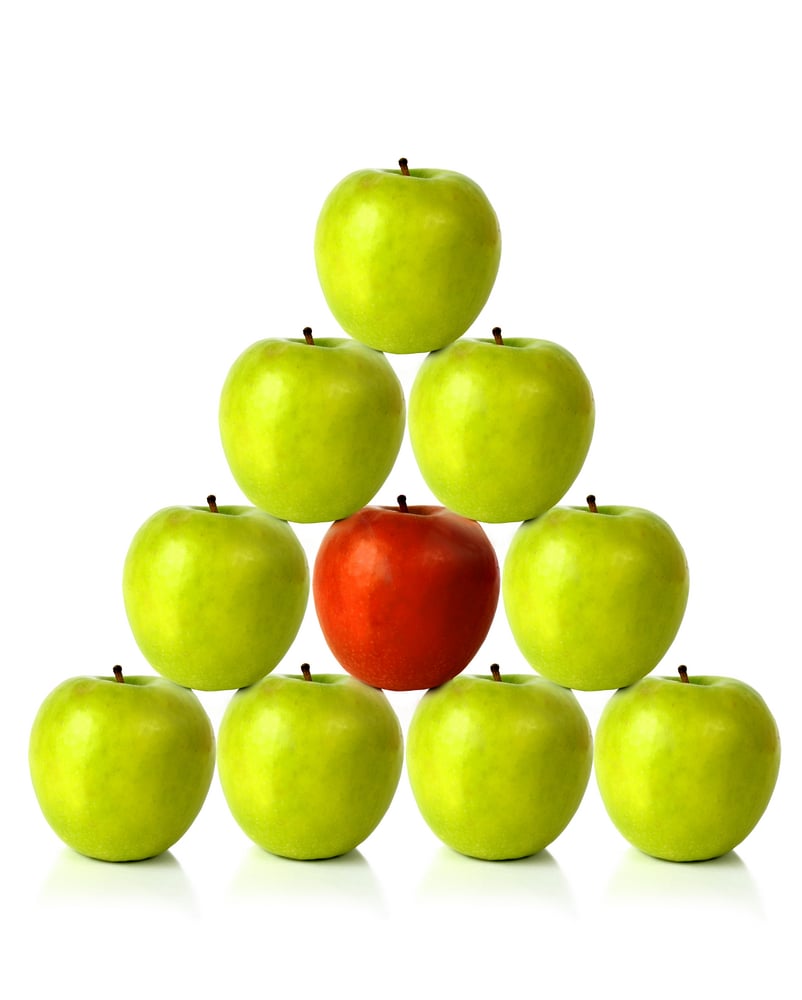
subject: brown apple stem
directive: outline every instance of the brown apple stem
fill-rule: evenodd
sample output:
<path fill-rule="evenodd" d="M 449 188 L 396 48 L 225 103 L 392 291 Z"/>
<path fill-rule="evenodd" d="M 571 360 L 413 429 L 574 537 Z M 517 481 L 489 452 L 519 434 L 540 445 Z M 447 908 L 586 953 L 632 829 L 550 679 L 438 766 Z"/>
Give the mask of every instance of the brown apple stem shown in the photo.
<path fill-rule="evenodd" d="M 400 495 L 397 497 L 397 501 L 400 512 L 404 513 L 408 513 L 408 508 L 405 495 Z"/>
<path fill-rule="evenodd" d="M 494 681 L 501 682 L 501 676 L 500 671 L 499 664 L 493 663 L 490 668 L 492 676 Z"/>
<path fill-rule="evenodd" d="M 302 663 L 301 668 L 302 674 L 305 681 L 310 681 L 312 680 L 310 667 L 309 663 Z"/>
<path fill-rule="evenodd" d="M 314 340 L 312 334 L 312 328 L 307 326 L 303 328 L 303 333 L 306 343 L 311 346 L 314 346 Z"/>
<path fill-rule="evenodd" d="M 120 665 L 115 665 L 113 668 L 113 672 L 116 682 L 120 683 L 124 683 L 124 680 L 122 668 Z"/>
<path fill-rule="evenodd" d="M 591 494 L 592 495 L 588 495 L 586 499 L 589 510 L 592 513 L 597 513 L 598 511 L 596 500 L 595 496 Z"/>
<path fill-rule="evenodd" d="M 500 346 L 505 346 L 501 334 L 502 332 L 500 327 L 494 327 L 491 332 L 494 338 L 495 343 Z"/>
<path fill-rule="evenodd" d="M 405 157 L 401 157 L 398 161 L 402 176 L 410 176 L 410 172 L 408 166 L 408 161 Z"/>
<path fill-rule="evenodd" d="M 210 494 L 207 498 L 207 503 L 209 507 L 210 512 L 214 513 L 218 513 L 218 509 L 216 501 L 216 495 Z"/>
<path fill-rule="evenodd" d="M 688 676 L 687 667 L 681 664 L 678 668 L 678 672 L 683 683 L 690 683 Z"/>

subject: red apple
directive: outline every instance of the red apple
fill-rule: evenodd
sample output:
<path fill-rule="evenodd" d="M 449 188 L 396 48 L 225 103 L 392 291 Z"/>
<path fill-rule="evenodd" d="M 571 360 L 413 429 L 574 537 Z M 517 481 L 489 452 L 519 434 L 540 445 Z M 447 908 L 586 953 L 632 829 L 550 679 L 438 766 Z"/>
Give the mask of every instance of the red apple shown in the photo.
<path fill-rule="evenodd" d="M 487 635 L 496 610 L 500 587 L 499 566 L 493 546 L 479 523 L 438 506 L 408 506 L 403 495 L 397 507 L 369 506 L 331 525 L 320 544 L 313 570 L 313 599 L 323 635 L 336 659 L 353 676 L 374 687 L 392 690 L 417 690 L 439 686 L 462 671 L 475 655 Z"/>

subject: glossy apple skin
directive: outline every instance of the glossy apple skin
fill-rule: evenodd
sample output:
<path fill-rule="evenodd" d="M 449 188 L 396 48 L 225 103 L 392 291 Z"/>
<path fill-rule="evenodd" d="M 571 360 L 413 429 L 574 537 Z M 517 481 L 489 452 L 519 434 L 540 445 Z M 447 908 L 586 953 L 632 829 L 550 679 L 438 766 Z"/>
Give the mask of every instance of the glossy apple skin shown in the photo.
<path fill-rule="evenodd" d="M 405 513 L 394 507 L 368 507 L 332 525 L 322 539 L 313 568 L 313 598 L 322 632 L 337 661 L 350 673 L 371 686 L 392 690 L 415 690 L 438 686 L 464 669 L 481 646 L 493 620 L 499 597 L 499 567 L 494 550 L 481 525 L 437 506 L 410 506 Z"/>
<path fill-rule="evenodd" d="M 200 690 L 232 690 L 255 682 L 277 666 L 298 632 L 308 602 L 309 572 L 304 550 L 289 524 L 251 506 L 220 506 L 215 514 L 208 507 L 178 506 L 161 509 L 145 521 L 132 538 L 123 566 L 123 592 L 125 608 L 134 638 L 147 660 L 160 674 L 181 685 Z"/>
<path fill-rule="evenodd" d="M 29 742 L 30 774 L 38 802 L 49 825 L 66 844 L 81 854 L 104 861 L 134 861 L 156 856 L 171 847 L 188 830 L 204 803 L 214 771 L 215 745 L 213 727 L 196 694 L 159 677 L 134 676 L 119 684 L 114 677 L 76 677 L 64 681 L 47 696 L 34 719 Z"/>
<path fill-rule="evenodd" d="M 490 339 L 462 339 L 426 357 L 418 370 L 409 395 L 409 431 L 411 444 L 424 480 L 440 502 L 453 511 L 485 522 L 516 522 L 536 517 L 560 501 L 573 483 L 584 462 L 592 440 L 596 409 L 590 383 L 573 355 L 561 346 L 545 340 L 506 337 L 501 345 Z"/>
<path fill-rule="evenodd" d="M 599 506 L 597 514 L 581 507 L 557 507 L 518 527 L 507 550 L 503 566 L 502 589 L 505 610 L 513 637 L 527 660 L 537 672 L 563 686 L 581 690 L 611 690 L 631 684 L 651 671 L 667 652 L 682 622 L 689 593 L 689 571 L 684 551 L 670 526 L 659 516 L 640 507 Z"/>
<path fill-rule="evenodd" d="M 592 760 L 592 737 L 589 723 L 573 693 L 535 675 L 510 675 L 497 682 L 489 676 L 463 674 L 424 695 L 411 718 L 407 736 L 407 770 L 413 794 L 425 822 L 444 843 L 460 853 L 488 861 L 527 857 L 545 848 L 565 829 L 581 802 L 588 783 Z"/>
<path fill-rule="evenodd" d="M 399 379 L 383 354 L 347 338 L 315 338 L 312 346 L 304 340 L 265 339 L 250 346 L 234 362 L 223 385 L 219 405 L 219 426 L 224 452 L 234 478 L 250 503 L 282 519 L 302 523 L 325 522 L 345 517 L 370 502 L 389 474 L 401 445 L 405 424 L 405 400 Z"/>
<path fill-rule="evenodd" d="M 482 189 L 472 179 L 450 170 L 412 169 L 406 177 L 398 170 L 363 169 L 351 173 L 336 185 L 324 202 L 315 228 L 314 253 L 319 281 L 328 306 L 342 328 L 358 341 L 380 350 L 395 353 L 415 353 L 439 349 L 462 335 L 479 315 L 494 284 L 500 262 L 501 240 L 497 216 Z"/>
<path fill-rule="evenodd" d="M 775 787 L 780 763 L 780 739 L 776 723 L 763 698 L 750 686 L 733 678 L 709 676 L 691 677 L 689 684 L 672 677 L 649 676 L 613 695 L 603 709 L 596 728 L 595 773 L 602 800 L 613 823 L 627 840 L 646 854 L 672 862 L 706 860 L 727 853 L 744 840 L 763 815 Z"/>
<path fill-rule="evenodd" d="M 232 696 L 219 726 L 218 768 L 222 789 L 235 821 L 252 840 L 270 853 L 299 860 L 321 859 L 341 855 L 357 847 L 372 832 L 384 816 L 395 794 L 403 762 L 403 737 L 399 722 L 385 694 L 343 674 L 313 675 L 309 682 L 300 676 L 274 674 Z"/>

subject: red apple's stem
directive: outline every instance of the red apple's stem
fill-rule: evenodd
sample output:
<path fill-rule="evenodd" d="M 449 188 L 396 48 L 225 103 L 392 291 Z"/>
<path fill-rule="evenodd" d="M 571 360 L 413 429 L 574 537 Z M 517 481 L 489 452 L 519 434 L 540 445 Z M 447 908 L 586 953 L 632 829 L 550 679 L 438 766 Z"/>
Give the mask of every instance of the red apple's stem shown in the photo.
<path fill-rule="evenodd" d="M 307 326 L 303 328 L 303 333 L 306 343 L 311 346 L 314 346 L 314 340 L 312 334 L 312 328 Z"/>
<path fill-rule="evenodd" d="M 405 495 L 400 495 L 397 497 L 397 501 L 400 512 L 404 513 L 408 513 L 408 508 Z"/>
<path fill-rule="evenodd" d="M 410 172 L 408 166 L 408 162 L 406 158 L 403 157 L 398 160 L 402 176 L 410 176 Z"/>
<path fill-rule="evenodd" d="M 214 513 L 218 513 L 218 509 L 216 501 L 216 495 L 210 494 L 207 498 L 207 503 L 209 507 L 210 512 Z"/>
<path fill-rule="evenodd" d="M 596 500 L 595 496 L 591 494 L 592 495 L 588 495 L 586 499 L 589 510 L 592 513 L 597 513 L 598 511 Z"/>
<path fill-rule="evenodd" d="M 502 338 L 502 332 L 500 327 L 494 327 L 491 332 L 494 338 L 495 343 L 500 346 L 504 346 L 504 342 Z"/>
<path fill-rule="evenodd" d="M 690 683 L 688 676 L 687 667 L 681 664 L 678 668 L 678 672 L 683 683 Z"/>
<path fill-rule="evenodd" d="M 113 672 L 116 682 L 120 683 L 124 683 L 124 680 L 122 668 L 120 665 L 115 665 L 113 668 Z"/>
<path fill-rule="evenodd" d="M 494 681 L 501 682 L 501 677 L 499 664 L 493 663 L 490 668 L 492 676 Z"/>
<path fill-rule="evenodd" d="M 312 680 L 310 667 L 309 663 L 302 663 L 301 668 L 302 674 L 305 681 L 310 681 Z"/>

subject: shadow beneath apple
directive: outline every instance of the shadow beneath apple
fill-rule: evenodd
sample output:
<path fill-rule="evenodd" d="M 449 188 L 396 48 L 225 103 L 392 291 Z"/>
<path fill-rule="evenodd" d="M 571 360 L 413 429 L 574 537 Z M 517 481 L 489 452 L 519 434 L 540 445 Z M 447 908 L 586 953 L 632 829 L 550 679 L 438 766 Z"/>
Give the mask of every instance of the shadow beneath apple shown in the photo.
<path fill-rule="evenodd" d="M 264 904 L 279 903 L 283 909 L 288 905 L 296 905 L 305 908 L 313 901 L 316 908 L 320 906 L 341 909 L 345 906 L 384 912 L 385 906 L 380 886 L 368 862 L 359 850 L 353 850 L 344 855 L 328 859 L 299 861 L 276 856 L 254 845 L 247 852 L 231 883 L 229 894 L 233 901 Z"/>
<path fill-rule="evenodd" d="M 576 915 L 575 902 L 568 882 L 557 862 L 547 849 L 531 857 L 506 861 L 484 861 L 462 855 L 443 845 L 436 853 L 419 886 L 418 893 L 421 900 L 428 902 L 451 903 L 461 905 L 467 900 L 474 900 L 483 906 L 496 901 L 504 906 L 514 905 L 543 908 L 569 916 Z"/>
<path fill-rule="evenodd" d="M 758 916 L 764 916 L 758 889 L 747 867 L 737 853 L 732 851 L 718 858 L 696 862 L 670 862 L 651 857 L 629 846 L 607 885 L 606 898 L 611 903 L 640 905 L 653 903 L 661 907 L 680 906 L 687 909 L 688 904 L 714 909 L 737 907 Z"/>
<path fill-rule="evenodd" d="M 129 909 L 140 905 L 150 907 L 155 903 L 194 914 L 198 912 L 197 903 L 188 878 L 173 854 L 168 851 L 154 858 L 136 862 L 105 862 L 86 857 L 69 848 L 64 848 L 56 860 L 41 888 L 40 897 L 43 903 L 72 905 L 84 903 Z"/>

